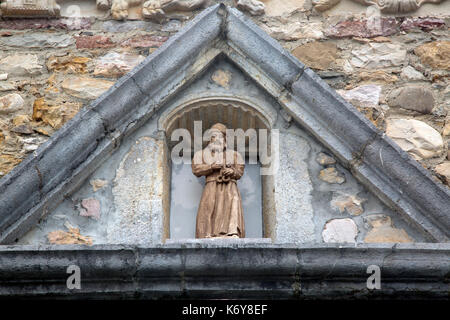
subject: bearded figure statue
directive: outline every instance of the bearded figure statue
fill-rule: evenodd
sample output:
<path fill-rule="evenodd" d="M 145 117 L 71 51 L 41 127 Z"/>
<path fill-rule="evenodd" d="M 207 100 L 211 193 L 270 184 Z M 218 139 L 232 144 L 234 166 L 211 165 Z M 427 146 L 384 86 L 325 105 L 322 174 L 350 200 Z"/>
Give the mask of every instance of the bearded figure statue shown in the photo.
<path fill-rule="evenodd" d="M 192 172 L 196 177 L 206 176 L 206 184 L 202 194 L 198 209 L 196 223 L 196 238 L 245 238 L 243 210 L 241 196 L 237 186 L 237 180 L 241 178 L 244 172 L 244 161 L 241 155 L 236 151 L 227 149 L 226 138 L 226 128 L 224 124 L 217 123 L 211 127 L 210 131 L 211 137 L 209 144 L 206 148 L 195 153 L 192 164 Z"/>

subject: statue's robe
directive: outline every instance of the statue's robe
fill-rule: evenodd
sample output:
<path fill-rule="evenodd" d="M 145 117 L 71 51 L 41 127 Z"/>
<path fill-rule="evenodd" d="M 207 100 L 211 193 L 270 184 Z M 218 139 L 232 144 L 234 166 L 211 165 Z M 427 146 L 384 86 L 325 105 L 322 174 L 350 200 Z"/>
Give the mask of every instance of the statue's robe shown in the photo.
<path fill-rule="evenodd" d="M 224 152 L 220 152 L 219 156 L 234 172 L 229 183 L 221 183 L 216 180 L 220 174 L 220 170 L 211 170 L 211 164 L 215 161 L 204 154 L 209 150 L 205 149 L 195 153 L 192 164 L 192 173 L 198 177 L 205 176 L 206 182 L 200 202 L 197 214 L 196 227 L 196 238 L 219 237 L 224 237 L 234 235 L 244 238 L 245 236 L 243 211 L 241 197 L 236 181 L 241 178 L 244 172 L 244 162 L 241 155 L 237 152 L 232 150 L 226 150 L 226 157 Z"/>

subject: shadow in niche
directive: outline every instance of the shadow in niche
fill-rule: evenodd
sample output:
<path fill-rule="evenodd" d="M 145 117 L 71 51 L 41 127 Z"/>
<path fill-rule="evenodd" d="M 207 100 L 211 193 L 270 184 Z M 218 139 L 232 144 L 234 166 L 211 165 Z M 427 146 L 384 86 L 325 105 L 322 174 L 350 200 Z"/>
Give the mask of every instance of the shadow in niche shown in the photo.
<path fill-rule="evenodd" d="M 170 240 L 191 239 L 195 238 L 196 219 L 197 211 L 200 200 L 205 183 L 205 177 L 197 178 L 192 172 L 190 164 L 172 164 L 171 185 L 170 235 Z M 263 238 L 262 203 L 260 164 L 248 164 L 246 160 L 244 174 L 238 182 L 238 187 L 241 194 L 244 214 L 244 219 L 246 234 L 246 238 Z"/>

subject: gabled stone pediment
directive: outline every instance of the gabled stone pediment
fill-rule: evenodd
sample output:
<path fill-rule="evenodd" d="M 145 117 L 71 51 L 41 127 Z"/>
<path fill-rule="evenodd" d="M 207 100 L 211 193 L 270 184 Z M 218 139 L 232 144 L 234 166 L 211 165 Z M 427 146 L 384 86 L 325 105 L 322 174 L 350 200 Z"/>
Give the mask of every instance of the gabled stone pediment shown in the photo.
<path fill-rule="evenodd" d="M 41 218 L 54 211 L 65 197 L 84 185 L 87 179 L 133 135 L 153 117 L 164 112 L 190 85 L 200 81 L 217 61 L 222 61 L 237 69 L 250 80 L 280 108 L 285 122 L 292 122 L 335 157 L 341 166 L 372 194 L 376 196 L 387 208 L 406 221 L 429 241 L 438 242 L 448 242 L 450 226 L 450 194 L 448 190 L 433 181 L 430 175 L 413 159 L 397 146 L 332 89 L 310 69 L 306 67 L 237 10 L 218 5 L 207 9 L 131 72 L 119 79 L 115 85 L 90 105 L 86 107 L 36 151 L 0 181 L 0 241 L 5 244 L 14 242 L 31 229 Z"/>

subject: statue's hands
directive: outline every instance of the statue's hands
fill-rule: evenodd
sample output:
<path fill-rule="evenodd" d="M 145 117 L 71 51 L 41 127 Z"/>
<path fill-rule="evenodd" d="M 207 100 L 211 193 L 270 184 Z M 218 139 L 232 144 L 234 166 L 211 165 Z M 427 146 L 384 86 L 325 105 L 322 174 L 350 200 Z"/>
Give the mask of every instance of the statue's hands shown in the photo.
<path fill-rule="evenodd" d="M 222 172 L 223 175 L 227 177 L 232 176 L 234 174 L 234 170 L 231 168 L 225 168 Z"/>
<path fill-rule="evenodd" d="M 215 163 L 211 164 L 211 169 L 216 170 L 220 170 L 222 168 L 222 164 L 218 163 Z"/>

